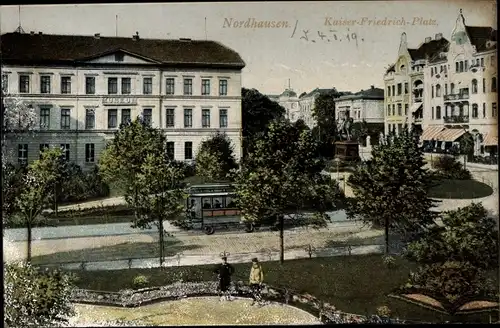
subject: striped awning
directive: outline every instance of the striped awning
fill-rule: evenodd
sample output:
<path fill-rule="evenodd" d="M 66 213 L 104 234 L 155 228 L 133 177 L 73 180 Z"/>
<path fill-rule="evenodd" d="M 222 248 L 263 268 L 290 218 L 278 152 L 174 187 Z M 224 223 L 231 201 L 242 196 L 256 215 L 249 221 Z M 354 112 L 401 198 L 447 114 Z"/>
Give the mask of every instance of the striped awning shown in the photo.
<path fill-rule="evenodd" d="M 421 136 L 421 140 L 427 140 L 425 141 L 434 140 L 432 139 L 437 140 L 437 135 L 438 137 L 439 133 L 445 128 L 441 127 L 433 126 L 435 127 L 429 127 L 423 131 L 422 135 Z"/>
<path fill-rule="evenodd" d="M 486 133 L 486 135 L 483 140 L 483 145 L 486 146 L 498 146 L 498 136 L 490 132 L 491 133 Z"/>
<path fill-rule="evenodd" d="M 436 139 L 440 141 L 450 142 L 454 142 L 455 141 L 464 134 L 466 133 L 466 130 L 462 129 L 443 129 L 445 130 L 441 131 Z"/>
<path fill-rule="evenodd" d="M 411 110 L 412 113 L 416 112 L 419 109 L 423 106 L 423 104 L 421 101 L 420 103 L 416 103 L 412 105 Z"/>

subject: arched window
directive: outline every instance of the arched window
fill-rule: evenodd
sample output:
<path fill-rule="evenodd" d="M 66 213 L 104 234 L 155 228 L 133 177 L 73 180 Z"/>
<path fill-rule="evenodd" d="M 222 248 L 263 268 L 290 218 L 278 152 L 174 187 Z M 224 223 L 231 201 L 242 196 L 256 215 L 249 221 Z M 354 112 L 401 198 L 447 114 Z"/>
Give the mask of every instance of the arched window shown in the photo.
<path fill-rule="evenodd" d="M 438 83 L 436 86 L 436 97 L 441 97 L 441 87 Z"/>
<path fill-rule="evenodd" d="M 497 81 L 496 77 L 492 77 L 491 92 L 497 92 Z"/>
<path fill-rule="evenodd" d="M 472 93 L 475 94 L 478 92 L 478 83 L 476 79 L 473 79 L 472 82 Z"/>
<path fill-rule="evenodd" d="M 464 72 L 464 63 L 462 60 L 460 63 L 460 68 L 459 72 Z"/>
<path fill-rule="evenodd" d="M 450 86 L 450 94 L 454 94 L 455 88 L 455 87 L 454 83 L 451 83 Z"/>
<path fill-rule="evenodd" d="M 459 70 L 459 62 L 454 63 L 456 64 L 456 71 L 458 74 Z"/>
<path fill-rule="evenodd" d="M 389 85 L 387 88 L 387 96 L 391 96 L 391 89 Z"/>
<path fill-rule="evenodd" d="M 436 108 L 436 119 L 441 119 L 441 108 L 442 107 L 438 106 Z"/>
<path fill-rule="evenodd" d="M 476 118 L 474 119 L 478 118 L 478 106 L 477 104 L 473 104 L 472 107 L 472 118 Z"/>

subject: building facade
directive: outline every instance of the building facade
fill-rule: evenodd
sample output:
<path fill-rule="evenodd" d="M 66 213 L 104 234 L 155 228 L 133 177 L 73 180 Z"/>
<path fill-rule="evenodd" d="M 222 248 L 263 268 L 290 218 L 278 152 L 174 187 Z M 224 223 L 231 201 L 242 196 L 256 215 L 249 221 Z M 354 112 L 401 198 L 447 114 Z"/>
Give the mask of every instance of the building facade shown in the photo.
<path fill-rule="evenodd" d="M 10 33 L 2 35 L 2 85 L 9 97 L 16 97 L 34 107 L 38 123 L 32 136 L 10 138 L 7 134 L 7 146 L 16 150 L 10 161 L 23 163 L 37 159 L 43 147 L 62 147 L 68 159 L 83 167 L 96 164 L 102 151 L 121 124 L 140 116 L 154 127 L 162 130 L 168 136 L 167 152 L 176 160 L 193 161 L 201 142 L 217 132 L 225 133 L 233 143 L 236 158 L 241 158 L 241 71 L 245 64 L 238 53 L 215 41 L 198 41 L 189 39 L 167 40 L 142 39 L 137 35 L 127 38 L 92 36 L 83 36 Z"/>
<path fill-rule="evenodd" d="M 430 147 L 445 150 L 452 148 L 466 132 L 472 133 L 476 141 L 475 153 L 497 153 L 498 142 L 497 123 L 498 118 L 497 99 L 496 30 L 490 27 L 466 25 L 464 17 L 460 11 L 449 41 L 444 38 L 441 33 L 435 35 L 434 39 L 429 37 L 416 49 L 407 48 L 406 33 L 402 33 L 397 62 L 390 66 L 384 77 L 385 87 L 385 131 L 401 131 L 405 124 L 409 127 L 414 126 L 421 134 L 421 141 Z"/>
<path fill-rule="evenodd" d="M 384 90 L 373 86 L 371 88 L 366 90 L 362 90 L 354 94 L 341 96 L 335 99 L 336 117 L 342 119 L 348 116 L 353 118 L 354 122 L 365 122 L 369 124 L 384 124 Z"/>
<path fill-rule="evenodd" d="M 315 104 L 317 98 L 321 95 L 331 94 L 333 98 L 339 94 L 335 88 L 329 89 L 324 89 L 316 88 L 310 92 L 306 94 L 306 93 L 302 94 L 299 98 L 299 104 L 300 112 L 299 116 L 305 123 L 308 127 L 312 129 L 317 123 L 313 116 L 313 112 Z"/>

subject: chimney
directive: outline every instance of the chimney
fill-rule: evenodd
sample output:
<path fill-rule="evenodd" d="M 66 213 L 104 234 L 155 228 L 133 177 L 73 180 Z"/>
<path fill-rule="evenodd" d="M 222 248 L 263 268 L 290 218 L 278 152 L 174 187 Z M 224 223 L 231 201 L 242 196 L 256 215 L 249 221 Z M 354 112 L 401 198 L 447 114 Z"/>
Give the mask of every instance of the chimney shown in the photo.
<path fill-rule="evenodd" d="M 442 33 L 437 33 L 435 36 L 435 40 L 441 40 L 442 38 Z"/>
<path fill-rule="evenodd" d="M 426 37 L 425 39 L 425 43 L 429 43 L 432 39 L 431 37 Z"/>
<path fill-rule="evenodd" d="M 100 39 L 100 33 L 95 33 L 94 36 L 95 39 Z"/>
<path fill-rule="evenodd" d="M 374 85 L 371 85 L 371 89 L 374 89 Z"/>
<path fill-rule="evenodd" d="M 136 30 L 136 33 L 133 37 L 133 39 L 137 41 L 138 39 L 139 41 L 139 34 Z"/>

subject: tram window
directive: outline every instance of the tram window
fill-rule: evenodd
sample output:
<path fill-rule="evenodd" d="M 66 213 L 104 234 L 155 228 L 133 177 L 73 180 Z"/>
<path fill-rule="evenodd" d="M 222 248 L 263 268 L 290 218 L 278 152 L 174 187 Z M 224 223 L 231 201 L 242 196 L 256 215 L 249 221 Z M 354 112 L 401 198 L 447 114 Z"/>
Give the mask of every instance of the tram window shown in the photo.
<path fill-rule="evenodd" d="M 203 209 L 208 209 L 212 208 L 211 202 L 211 198 L 205 198 L 203 202 Z"/>
<path fill-rule="evenodd" d="M 188 203 L 188 209 L 191 214 L 192 217 L 199 217 L 201 216 L 201 212 L 200 199 L 198 198 L 189 198 Z"/>
<path fill-rule="evenodd" d="M 223 208 L 224 206 L 223 202 L 223 198 L 221 197 L 216 197 L 218 198 L 214 198 L 213 203 L 213 207 L 216 208 Z"/>
<path fill-rule="evenodd" d="M 234 201 L 231 197 L 227 197 L 226 200 L 226 205 L 227 203 L 226 207 L 229 208 L 235 208 L 236 206 L 235 202 Z"/>

